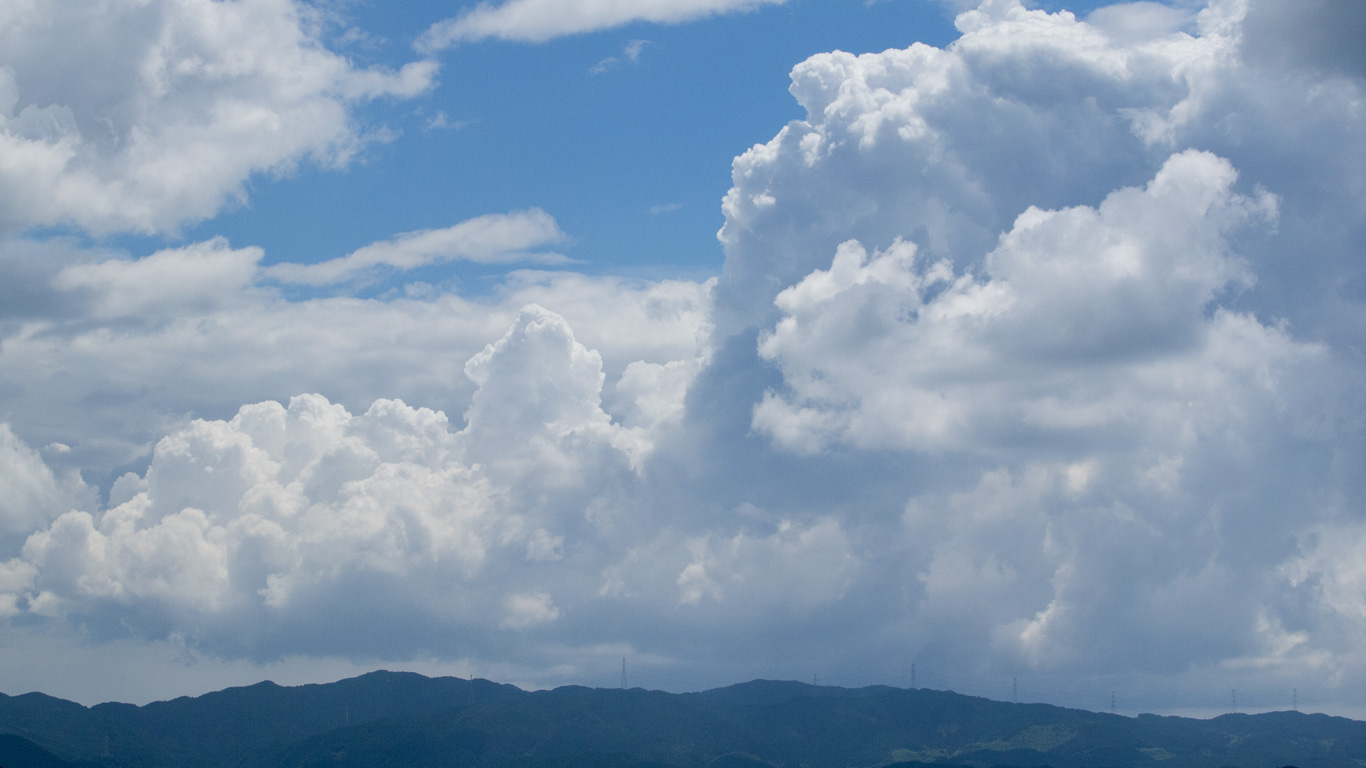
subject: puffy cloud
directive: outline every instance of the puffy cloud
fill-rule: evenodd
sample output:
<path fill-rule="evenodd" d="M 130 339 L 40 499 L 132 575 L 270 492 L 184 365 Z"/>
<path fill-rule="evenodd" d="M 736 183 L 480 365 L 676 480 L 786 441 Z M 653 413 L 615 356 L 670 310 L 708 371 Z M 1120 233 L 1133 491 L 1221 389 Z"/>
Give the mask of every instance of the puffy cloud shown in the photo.
<path fill-rule="evenodd" d="M 436 290 L 369 300 L 341 296 L 290 302 L 267 284 L 260 248 L 235 249 L 217 238 L 132 260 L 125 254 L 81 250 L 59 242 L 11 241 L 0 246 L 0 271 L 12 264 L 14 281 L 2 288 L 22 299 L 4 306 L 9 317 L 0 317 L 0 380 L 7 394 L 1 415 L 33 444 L 67 443 L 73 451 L 57 463 L 88 471 L 91 481 L 104 487 L 117 467 L 132 468 L 157 440 L 193 414 L 227 419 L 240 404 L 316 390 L 354 410 L 387 396 L 463 415 L 475 386 L 464 376 L 463 363 L 500 336 L 526 304 L 539 304 L 561 313 L 603 360 L 605 409 L 632 427 L 647 427 L 682 408 L 683 387 L 697 370 L 709 342 L 710 283 L 664 281 L 656 283 L 555 272 L 514 272 L 479 301 Z M 667 396 L 641 389 L 639 373 L 622 393 L 615 386 L 627 367 L 668 367 Z M 640 411 L 635 404 L 641 397 L 653 404 Z"/>
<path fill-rule="evenodd" d="M 493 658 L 512 636 L 555 629 L 569 661 L 579 661 L 599 643 L 601 623 L 626 601 L 669 623 L 724 622 L 760 609 L 794 621 L 840 601 L 859 573 L 853 540 L 837 519 L 766 522 L 763 514 L 720 529 L 656 509 L 642 471 L 660 427 L 676 420 L 681 406 L 660 404 L 686 391 L 677 361 L 628 365 L 623 396 L 638 396 L 657 412 L 632 428 L 613 420 L 600 406 L 605 377 L 600 354 L 580 343 L 563 317 L 529 304 L 503 336 L 469 359 L 464 371 L 475 385 L 462 428 L 437 411 L 382 398 L 357 415 L 317 394 L 244 406 L 229 420 L 193 420 L 157 441 L 148 468 L 115 481 L 103 506 L 91 505 L 21 525 L 36 528 L 17 557 L 0 567 L 0 604 L 8 614 L 74 622 L 93 637 L 173 640 L 211 656 L 268 660 L 295 653 L 464 655 Z M 27 471 L 53 485 L 40 458 L 15 438 L 4 469 Z M 356 631 L 355 621 L 391 615 L 403 633 Z M 643 369 L 667 381 L 661 396 Z"/>
<path fill-rule="evenodd" d="M 808 114 L 736 159 L 720 237 L 727 251 L 726 276 L 718 286 L 718 327 L 726 334 L 776 321 L 773 297 L 826 262 L 839 244 L 851 239 L 882 249 L 898 237 L 916 244 L 933 262 L 947 257 L 958 268 L 977 267 L 1026 208 L 1054 209 L 1096 204 L 1116 188 L 1144 184 L 1172 153 L 1192 147 L 1226 157 L 1241 174 L 1246 190 L 1261 184 L 1281 200 L 1278 237 L 1242 236 L 1234 244 L 1264 279 L 1238 303 L 1267 307 L 1316 334 L 1337 334 L 1361 324 L 1338 276 L 1360 272 L 1340 257 L 1360 235 L 1360 182 L 1348 168 L 1363 150 L 1359 84 L 1327 78 L 1306 89 L 1303 74 L 1251 67 L 1240 56 L 1243 3 L 1220 0 L 1199 13 L 1193 24 L 1142 3 L 1097 10 L 1095 25 L 1066 12 L 1050 14 L 1012 2 L 990 2 L 957 18 L 963 36 L 943 50 L 924 45 L 863 55 L 838 52 L 816 55 L 793 68 L 791 92 Z M 1322 251 L 1323 258 L 1290 264 L 1280 253 Z"/>
<path fill-rule="evenodd" d="M 178 631 L 215 653 L 260 657 L 309 647 L 298 638 L 300 618 L 349 600 L 351 616 L 396 598 L 423 614 L 416 623 L 519 630 L 552 621 L 560 614 L 549 591 L 516 589 L 519 580 L 536 586 L 567 548 L 584 546 L 564 533 L 583 534 L 571 508 L 525 504 L 526 488 L 563 491 L 566 486 L 586 486 L 591 501 L 601 471 L 628 470 L 628 456 L 609 445 L 620 430 L 597 405 L 603 378 L 599 355 L 578 344 L 562 318 L 531 305 L 505 337 L 471 360 L 466 368 L 477 385 L 465 429 L 454 430 L 443 413 L 382 399 L 358 416 L 318 395 L 294 396 L 287 407 L 272 401 L 242 407 L 229 421 L 195 420 L 158 441 L 145 475 L 127 475 L 112 488 L 107 510 L 68 512 L 32 535 L 11 567 L 30 576 L 10 584 L 9 603 L 27 602 L 34 615 L 81 616 L 97 634 L 117 633 L 127 626 L 142 636 L 163 637 Z M 38 490 L 51 495 L 51 473 L 11 435 L 6 472 L 36 475 Z M 438 642 L 430 635 L 414 637 L 409 650 Z M 420 581 L 431 585 L 422 595 L 410 590 Z M 504 617 L 486 625 L 483 615 Z"/>
<path fill-rule="evenodd" d="M 122 231 L 161 232 L 214 215 L 226 202 L 244 199 L 244 182 L 254 173 L 284 173 L 306 158 L 324 165 L 344 165 L 366 143 L 380 135 L 363 127 L 353 116 L 355 104 L 381 96 L 411 97 L 430 88 L 438 66 L 431 61 L 412 62 L 398 71 L 361 70 L 319 44 L 320 20 L 309 7 L 291 0 L 250 0 L 228 3 L 198 0 L 98 3 L 84 0 L 8 5 L 0 29 L 0 228 L 11 230 L 69 224 L 97 233 Z"/>
<path fill-rule="evenodd" d="M 465 415 L 472 446 L 471 459 L 479 463 L 494 462 L 495 473 L 515 477 L 548 477 L 550 484 L 576 481 L 583 472 L 567 462 L 582 444 L 611 443 L 615 434 L 609 415 L 601 409 L 601 391 L 605 377 L 600 355 L 577 342 L 565 319 L 533 304 L 523 309 L 517 323 L 500 339 L 466 362 L 465 375 L 479 386 Z M 549 365 L 559 374 L 550 378 L 536 373 Z M 497 466 L 510 461 L 513 467 Z"/>
<path fill-rule="evenodd" d="M 325 285 L 365 276 L 385 267 L 401 271 L 452 260 L 463 260 L 487 264 L 534 262 L 546 264 L 564 263 L 568 260 L 563 255 L 534 249 L 563 242 L 566 238 L 554 219 L 543 211 L 533 209 L 524 212 L 481 216 L 444 229 L 409 232 L 391 240 L 368 245 L 344 257 L 307 265 L 284 263 L 267 268 L 264 274 L 280 282 Z"/>
<path fill-rule="evenodd" d="M 1346 606 L 1356 589 L 1350 543 L 1325 547 L 1329 530 L 1352 542 L 1364 488 L 1349 467 L 1361 456 L 1360 271 L 1352 261 L 1363 199 L 1360 87 L 1331 66 L 1271 69 L 1247 48 L 1260 14 L 1296 14 L 1293 4 L 1215 2 L 1197 14 L 1148 2 L 1108 6 L 1086 19 L 1028 9 L 1018 2 L 986 2 L 957 18 L 962 37 L 944 50 L 922 45 L 875 54 L 821 53 L 794 68 L 791 91 L 808 114 L 735 160 L 725 211 L 726 269 L 717 287 L 717 353 L 694 385 L 684 423 L 697 444 L 677 453 L 708 469 L 695 478 L 725 505 L 750 500 L 810 525 L 852 497 L 859 503 L 838 516 L 861 566 L 843 603 L 897 605 L 899 618 L 860 617 L 863 632 L 901 632 L 922 660 L 971 677 L 1027 668 L 1080 681 L 1124 671 L 1175 686 L 1255 668 L 1259 685 L 1279 685 L 1296 674 L 1332 686 L 1363 674 Z M 722 590 L 701 556 L 686 581 L 698 606 Z M 746 421 L 753 432 L 723 426 L 726 419 Z M 900 525 L 887 522 L 901 499 Z M 870 654 L 892 652 L 869 639 Z"/>
<path fill-rule="evenodd" d="M 26 534 L 73 507 L 87 507 L 92 501 L 78 475 L 71 475 L 61 478 L 54 474 L 40 455 L 17 437 L 8 423 L 0 423 L 0 484 L 6 489 L 0 500 L 0 533 L 9 538 L 21 533 Z"/>
<path fill-rule="evenodd" d="M 1206 319 L 1206 306 L 1233 281 L 1250 281 L 1243 264 L 1229 253 L 1223 233 L 1248 219 L 1275 212 L 1272 199 L 1254 200 L 1230 193 L 1235 175 L 1227 163 L 1205 153 L 1189 152 L 1173 156 L 1144 189 L 1130 188 L 1111 193 L 1098 209 L 1026 210 L 985 261 L 986 277 L 955 276 L 946 262 L 918 268 L 916 246 L 901 241 L 871 259 L 856 241 L 842 245 L 829 270 L 818 270 L 776 297 L 784 318 L 760 340 L 759 352 L 780 367 L 791 394 L 770 393 L 755 411 L 755 425 L 792 449 L 819 450 L 833 441 L 868 447 L 980 450 L 1029 437 L 1039 441 L 1069 433 L 1115 436 L 1134 430 L 1151 440 L 1168 414 L 1167 432 L 1180 435 L 1193 413 L 1208 419 L 1230 400 L 1240 379 L 1258 390 L 1269 385 L 1265 371 L 1298 365 L 1316 356 L 1312 347 L 1299 350 L 1278 331 L 1221 311 Z"/>
<path fill-rule="evenodd" d="M 462 43 L 492 38 L 532 42 L 542 42 L 557 37 L 617 27 L 636 22 L 677 23 L 724 13 L 750 11 L 767 4 L 781 4 L 786 0 L 649 0 L 645 2 L 595 2 L 591 0 L 508 0 L 499 6 L 483 2 L 453 18 L 434 24 L 417 43 L 419 50 L 431 52 Z M 625 54 L 633 61 L 639 53 L 638 47 L 634 54 L 629 43 Z"/>
<path fill-rule="evenodd" d="M 101 513 L 70 512 L 29 539 L 22 555 L 38 572 L 30 602 L 33 613 L 86 615 L 93 630 L 105 635 L 124 623 L 142 635 L 165 636 L 173 631 L 187 632 L 197 641 L 238 654 L 263 653 L 235 635 L 234 622 L 268 625 L 308 595 L 334 587 L 352 571 L 392 575 L 426 567 L 456 578 L 478 570 L 489 540 L 488 499 L 480 480 L 453 460 L 444 415 L 382 400 L 359 418 L 317 396 L 300 396 L 285 407 L 273 402 L 243 407 L 231 421 L 196 421 L 159 441 L 145 478 L 129 477 L 109 509 Z M 97 617 L 112 612 L 119 616 L 106 626 Z M 246 628 L 248 638 L 265 627 Z"/>

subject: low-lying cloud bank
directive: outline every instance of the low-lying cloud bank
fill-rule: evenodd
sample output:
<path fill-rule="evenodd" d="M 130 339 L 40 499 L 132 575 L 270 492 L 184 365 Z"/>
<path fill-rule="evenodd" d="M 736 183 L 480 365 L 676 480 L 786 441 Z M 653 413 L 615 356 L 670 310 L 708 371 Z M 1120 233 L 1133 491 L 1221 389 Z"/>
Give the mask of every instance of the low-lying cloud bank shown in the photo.
<path fill-rule="evenodd" d="M 1366 135 L 1358 51 L 1347 47 L 1303 50 L 1327 25 L 1360 21 L 1307 10 L 1278 57 L 1252 49 L 1262 26 L 1300 6 L 1268 0 L 1216 0 L 1196 15 L 1150 2 L 1111 6 L 1083 19 L 991 0 L 957 18 L 962 37 L 950 47 L 817 55 L 794 68 L 792 91 L 808 114 L 736 159 L 722 233 L 727 269 L 718 282 L 644 282 L 518 271 L 479 303 L 426 286 L 376 299 L 281 299 L 258 250 L 209 241 L 133 260 L 52 240 L 8 240 L 0 270 L 28 287 L 0 318 L 0 383 L 10 424 L 0 429 L 1 533 L 0 596 L 11 633 L 72 631 L 91 641 L 171 638 L 203 656 L 264 661 L 299 655 L 376 659 L 432 658 L 569 675 L 622 654 L 707 682 L 767 675 L 902 684 L 913 661 L 925 682 L 974 691 L 977 681 L 1029 676 L 1059 701 L 1097 706 L 1097 691 L 1128 690 L 1141 706 L 1200 706 L 1236 686 L 1241 701 L 1287 707 L 1289 689 L 1342 705 L 1366 678 L 1366 475 L 1361 241 L 1366 243 Z M 338 271 L 467 257 L 430 239 L 456 229 L 399 237 L 336 266 Z M 555 242 L 560 229 L 535 211 L 497 220 L 535 225 L 503 253 Z M 120 474 L 100 498 L 100 472 Z M 69 470 L 99 466 L 89 484 Z"/>

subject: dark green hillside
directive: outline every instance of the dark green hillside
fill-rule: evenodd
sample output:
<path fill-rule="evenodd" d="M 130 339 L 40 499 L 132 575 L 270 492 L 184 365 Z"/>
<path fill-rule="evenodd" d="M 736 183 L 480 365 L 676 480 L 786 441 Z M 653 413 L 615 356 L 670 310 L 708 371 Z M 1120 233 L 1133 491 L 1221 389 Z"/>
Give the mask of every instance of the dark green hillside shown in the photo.
<path fill-rule="evenodd" d="M 290 744 L 310 736 L 383 717 L 405 717 L 455 709 L 476 702 L 525 694 L 520 689 L 487 681 L 426 677 L 411 673 L 376 672 L 330 684 L 284 687 L 268 682 L 138 707 L 126 704 L 102 704 L 89 708 L 40 694 L 11 697 L 0 694 L 0 733 L 14 733 L 44 745 L 60 745 L 62 754 L 78 759 L 105 760 L 108 765 L 187 768 L 232 765 L 246 754 L 275 745 Z"/>
<path fill-rule="evenodd" d="M 81 768 L 75 764 L 62 759 L 30 741 L 11 734 L 0 734 L 0 768 Z"/>
<path fill-rule="evenodd" d="M 746 768 L 1022 767 L 1079 768 L 1281 768 L 1361 768 L 1366 765 L 1366 722 L 1289 712 L 1227 716 L 1206 720 L 1145 715 L 1135 718 L 1034 704 L 1008 704 L 948 692 L 877 687 L 846 689 L 765 680 L 692 694 L 574 687 L 530 693 L 488 682 L 392 673 L 376 673 L 332 684 L 285 688 L 268 683 L 139 707 L 114 703 L 88 708 L 37 694 L 0 698 L 0 732 L 23 736 L 0 746 L 17 750 L 0 768 L 266 768 Z"/>
<path fill-rule="evenodd" d="M 1342 719 L 1284 713 L 1260 716 L 1230 716 L 1207 721 L 1157 717 L 1129 718 L 1040 705 L 1013 705 L 944 692 L 882 688 L 850 690 L 758 681 L 702 694 L 675 695 L 641 690 L 560 690 L 474 708 L 449 716 L 378 722 L 315 737 L 258 765 L 263 768 L 393 766 L 475 766 L 533 768 L 564 765 L 591 754 L 604 765 L 664 765 L 692 768 L 779 766 L 874 767 L 897 763 L 978 766 L 1042 766 L 1084 768 L 1139 766 L 1275 768 L 1292 763 L 1358 768 L 1357 755 L 1366 755 L 1366 724 Z"/>

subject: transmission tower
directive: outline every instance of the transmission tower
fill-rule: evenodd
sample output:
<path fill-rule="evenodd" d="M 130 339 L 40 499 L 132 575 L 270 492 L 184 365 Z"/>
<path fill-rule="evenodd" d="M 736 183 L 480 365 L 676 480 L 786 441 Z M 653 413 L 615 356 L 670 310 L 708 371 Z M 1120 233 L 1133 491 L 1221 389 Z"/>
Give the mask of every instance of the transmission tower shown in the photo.
<path fill-rule="evenodd" d="M 1292 710 L 1298 713 L 1298 689 L 1294 688 L 1292 691 Z"/>
<path fill-rule="evenodd" d="M 1231 706 L 1230 711 L 1237 714 L 1238 710 L 1236 700 L 1236 688 L 1231 690 L 1230 698 Z"/>
<path fill-rule="evenodd" d="M 1116 700 L 1115 693 L 1112 691 L 1110 699 L 1110 713 L 1115 715 L 1116 711 Z"/>
<path fill-rule="evenodd" d="M 625 691 L 626 685 L 626 660 L 623 656 L 621 668 L 621 673 L 620 688 Z"/>
<path fill-rule="evenodd" d="M 1012 677 L 1012 703 L 1018 703 L 1018 686 L 1016 677 Z"/>
<path fill-rule="evenodd" d="M 913 689 L 917 688 L 916 679 L 916 666 L 914 661 L 911 666 L 911 680 L 910 687 Z"/>

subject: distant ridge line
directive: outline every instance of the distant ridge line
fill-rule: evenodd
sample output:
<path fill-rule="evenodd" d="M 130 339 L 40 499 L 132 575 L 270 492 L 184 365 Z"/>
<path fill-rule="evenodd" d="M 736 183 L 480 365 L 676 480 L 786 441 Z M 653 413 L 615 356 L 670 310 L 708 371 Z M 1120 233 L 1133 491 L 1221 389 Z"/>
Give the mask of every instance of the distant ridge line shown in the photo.
<path fill-rule="evenodd" d="M 1366 753 L 1366 722 L 1293 712 L 1225 715 L 1205 720 L 1157 715 L 1124 716 L 1038 703 L 1012 703 L 942 690 L 875 685 L 855 688 L 763 679 L 679 695 L 641 688 L 594 688 L 574 684 L 535 692 L 478 678 L 428 677 L 415 673 L 379 671 L 330 683 L 283 687 L 270 681 L 140 706 L 110 703 L 87 707 L 41 694 L 0 697 L 0 732 L 10 732 L 73 768 L 425 768 L 448 765 L 475 768 L 709 768 L 884 768 L 895 764 L 1137 768 L 1160 764 L 1178 768 L 1254 768 L 1312 762 L 1314 766 L 1358 768 L 1354 756 Z M 2 751 L 26 747 L 0 744 L 0 766 L 24 768 Z"/>

